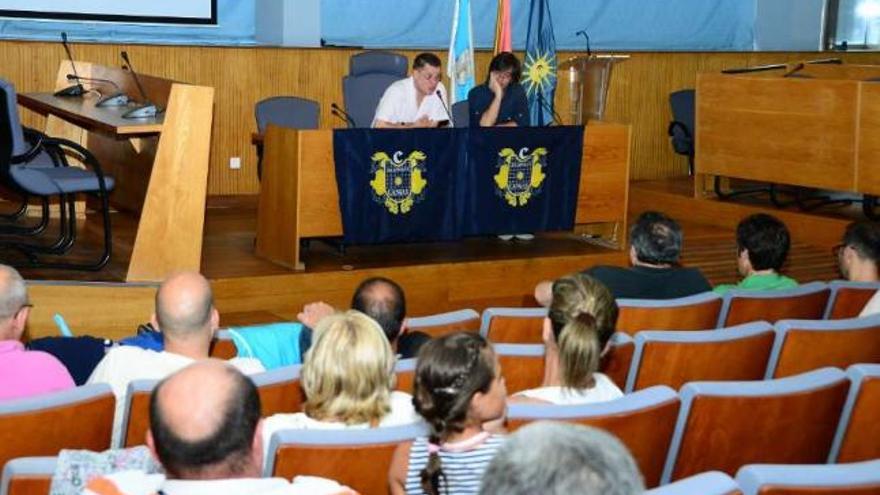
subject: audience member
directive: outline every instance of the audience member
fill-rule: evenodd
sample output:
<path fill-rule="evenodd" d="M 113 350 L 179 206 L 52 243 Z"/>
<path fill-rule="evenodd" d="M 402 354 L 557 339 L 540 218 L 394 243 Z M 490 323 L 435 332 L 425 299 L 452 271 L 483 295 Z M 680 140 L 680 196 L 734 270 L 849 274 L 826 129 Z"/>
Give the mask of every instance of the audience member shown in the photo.
<path fill-rule="evenodd" d="M 27 287 L 20 274 L 12 267 L 0 263 L 0 400 L 19 398 L 72 388 L 75 384 L 70 374 L 63 364 L 50 354 L 40 351 L 26 351 L 21 341 L 29 315 L 31 306 L 28 301 Z"/>
<path fill-rule="evenodd" d="M 393 390 L 396 377 L 394 373 L 395 357 L 387 340 L 376 322 L 361 313 L 353 310 L 323 318 L 314 330 L 316 338 L 313 346 L 307 354 L 301 372 L 301 383 L 306 396 L 304 412 L 289 414 L 276 414 L 266 419 L 263 429 L 264 447 L 268 448 L 269 439 L 275 431 L 287 429 L 323 429 L 366 428 L 417 423 L 421 420 L 413 408 L 412 398 L 409 394 Z"/>
<path fill-rule="evenodd" d="M 506 388 L 498 361 L 491 347 L 484 338 L 476 334 L 462 332 L 448 335 L 429 341 L 420 351 L 415 377 L 413 402 L 417 411 L 431 426 L 430 436 L 399 445 L 393 456 L 389 479 L 392 494 L 473 494 L 477 492 L 482 475 L 491 457 L 503 442 L 504 437 L 487 431 L 483 424 L 504 420 Z"/>
<path fill-rule="evenodd" d="M 133 346 L 120 346 L 110 349 L 89 378 L 89 383 L 105 382 L 110 384 L 117 399 L 113 434 L 114 442 L 119 438 L 124 412 L 126 390 L 129 382 L 138 379 L 160 379 L 187 366 L 195 361 L 208 358 L 213 337 L 218 326 L 219 316 L 214 306 L 210 283 L 201 275 L 191 271 L 173 275 L 163 282 L 156 293 L 154 314 L 151 319 L 153 326 L 161 331 L 164 337 L 164 351 L 158 352 Z M 249 374 L 265 371 L 259 360 L 247 358 L 233 358 L 229 363 Z"/>
<path fill-rule="evenodd" d="M 629 258 L 633 267 L 597 266 L 585 271 L 608 287 L 615 298 L 668 299 L 683 297 L 711 290 L 709 283 L 698 269 L 681 267 L 679 263 L 683 237 L 681 229 L 677 222 L 662 213 L 650 211 L 640 215 L 631 229 Z M 551 299 L 552 281 L 545 281 L 538 284 L 535 290 L 535 297 L 542 306 L 549 306 Z"/>
<path fill-rule="evenodd" d="M 274 495 L 352 493 L 333 481 L 319 478 L 296 478 L 292 484 L 282 478 L 262 478 L 261 412 L 259 396 L 253 382 L 231 366 L 216 360 L 202 360 L 179 371 L 162 381 L 153 391 L 150 404 L 150 429 L 145 442 L 165 469 L 166 476 L 127 471 L 90 481 L 86 493 L 102 494 L 139 493 L 161 493 L 169 495 L 222 494 L 255 494 Z"/>
<path fill-rule="evenodd" d="M 857 221 L 849 224 L 846 229 L 841 242 L 835 249 L 837 256 L 838 265 L 841 275 L 847 280 L 857 282 L 877 282 L 880 278 L 878 278 L 878 260 L 880 260 L 880 225 L 870 221 Z"/>
<path fill-rule="evenodd" d="M 644 488 L 640 473 L 632 456 L 624 445 L 614 436 L 595 428 L 578 425 L 548 422 L 536 422 L 520 429 L 509 437 L 508 441 L 500 448 L 486 470 L 480 491 L 480 495 L 530 495 L 539 493 L 546 495 L 638 495 L 643 493 Z"/>
<path fill-rule="evenodd" d="M 415 357 L 423 344 L 430 340 L 430 336 L 422 332 L 412 331 L 407 328 L 406 315 L 406 301 L 403 289 L 395 281 L 382 277 L 373 277 L 363 280 L 352 295 L 351 308 L 367 315 L 379 324 L 392 346 L 400 357 L 405 359 Z M 307 304 L 297 318 L 308 328 L 314 328 L 321 319 L 335 312 L 334 307 L 322 302 Z M 307 350 L 309 342 L 301 341 L 301 349 Z"/>
<path fill-rule="evenodd" d="M 411 76 L 391 84 L 385 91 L 376 109 L 372 126 L 378 128 L 401 128 L 436 127 L 443 121 L 450 120 L 446 104 L 449 100 L 444 86 L 441 82 L 441 60 L 433 53 L 421 53 L 415 57 Z"/>
<path fill-rule="evenodd" d="M 601 357 L 608 349 L 609 341 L 615 330 L 619 308 L 609 290 L 594 278 L 581 273 L 559 278 L 553 283 L 552 300 L 544 326 L 543 336 L 545 345 L 545 375 L 542 387 L 521 392 L 511 397 L 512 402 L 547 402 L 557 404 L 579 404 L 610 400 L 622 397 L 623 393 L 606 375 L 598 372 Z"/>
<path fill-rule="evenodd" d="M 736 231 L 737 253 L 737 272 L 744 278 L 737 284 L 725 284 L 714 287 L 714 291 L 722 294 L 732 289 L 751 290 L 777 290 L 794 288 L 799 284 L 793 279 L 779 273 L 786 259 L 790 245 L 790 237 L 787 227 L 777 218 L 767 214 L 760 213 L 748 216 L 739 223 Z"/>

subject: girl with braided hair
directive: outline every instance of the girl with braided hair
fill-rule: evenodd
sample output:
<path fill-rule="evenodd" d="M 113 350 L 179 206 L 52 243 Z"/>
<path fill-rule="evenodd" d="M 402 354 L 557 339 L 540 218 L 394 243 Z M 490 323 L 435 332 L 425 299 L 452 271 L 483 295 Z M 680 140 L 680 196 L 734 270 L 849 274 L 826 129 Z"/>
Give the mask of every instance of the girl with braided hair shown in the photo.
<path fill-rule="evenodd" d="M 394 454 L 389 477 L 392 494 L 466 495 L 478 493 L 483 472 L 505 437 L 484 430 L 484 424 L 501 420 L 505 413 L 506 389 L 497 358 L 487 341 L 480 335 L 462 332 L 435 339 L 424 345 L 419 353 L 415 374 L 413 404 L 416 410 L 430 426 L 431 435 L 399 446 Z"/>
<path fill-rule="evenodd" d="M 542 387 L 521 392 L 511 397 L 510 402 L 527 402 L 565 404 L 580 404 L 612 400 L 623 396 L 622 391 L 605 375 L 598 372 L 601 357 L 607 350 L 609 341 L 615 329 L 618 313 L 618 307 L 609 289 L 594 278 L 582 272 L 557 279 L 552 286 L 552 301 L 544 322 L 545 364 L 545 375 Z"/>

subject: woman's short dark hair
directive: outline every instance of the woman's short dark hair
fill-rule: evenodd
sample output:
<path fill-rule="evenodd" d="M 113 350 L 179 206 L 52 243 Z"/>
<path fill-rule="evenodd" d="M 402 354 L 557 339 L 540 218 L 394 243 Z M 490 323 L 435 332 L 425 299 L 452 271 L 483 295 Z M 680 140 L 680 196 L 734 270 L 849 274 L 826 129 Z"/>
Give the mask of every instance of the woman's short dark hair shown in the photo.
<path fill-rule="evenodd" d="M 519 82 L 521 75 L 521 64 L 517 57 L 512 52 L 501 52 L 493 57 L 489 66 L 489 74 L 494 71 L 498 72 L 511 71 L 511 82 Z"/>

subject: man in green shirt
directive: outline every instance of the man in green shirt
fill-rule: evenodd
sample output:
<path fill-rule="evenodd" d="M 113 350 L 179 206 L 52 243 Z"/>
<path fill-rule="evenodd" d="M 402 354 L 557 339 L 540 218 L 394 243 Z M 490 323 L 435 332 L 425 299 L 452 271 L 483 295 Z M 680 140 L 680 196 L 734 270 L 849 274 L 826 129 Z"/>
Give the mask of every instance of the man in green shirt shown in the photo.
<path fill-rule="evenodd" d="M 779 271 L 785 261 L 790 245 L 790 235 L 785 225 L 779 219 L 767 214 L 753 214 L 740 221 L 736 231 L 738 255 L 737 260 L 737 272 L 744 277 L 738 284 L 725 284 L 717 286 L 713 289 L 716 293 L 722 294 L 732 289 L 753 290 L 774 290 L 795 288 L 798 284 L 794 279 L 781 275 Z"/>

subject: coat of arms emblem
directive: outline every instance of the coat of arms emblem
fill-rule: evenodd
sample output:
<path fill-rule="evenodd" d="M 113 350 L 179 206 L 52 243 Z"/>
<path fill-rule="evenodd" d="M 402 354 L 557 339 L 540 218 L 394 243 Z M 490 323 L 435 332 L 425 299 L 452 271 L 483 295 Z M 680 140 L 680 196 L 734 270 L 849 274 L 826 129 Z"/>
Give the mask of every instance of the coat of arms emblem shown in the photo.
<path fill-rule="evenodd" d="M 392 214 L 406 214 L 412 209 L 413 205 L 421 200 L 427 181 L 424 177 L 426 156 L 424 152 L 415 150 L 404 158 L 403 152 L 397 151 L 390 156 L 384 152 L 377 152 L 372 155 L 372 167 L 371 171 L 373 178 L 369 183 L 374 193 L 374 200 L 385 207 Z"/>
<path fill-rule="evenodd" d="M 534 149 L 530 154 L 528 148 L 521 148 L 518 153 L 511 148 L 504 148 L 499 152 L 497 166 L 498 172 L 493 177 L 497 187 L 496 191 L 510 206 L 517 207 L 525 206 L 533 195 L 540 194 L 542 185 L 546 177 L 545 173 L 547 150 L 543 147 Z"/>

